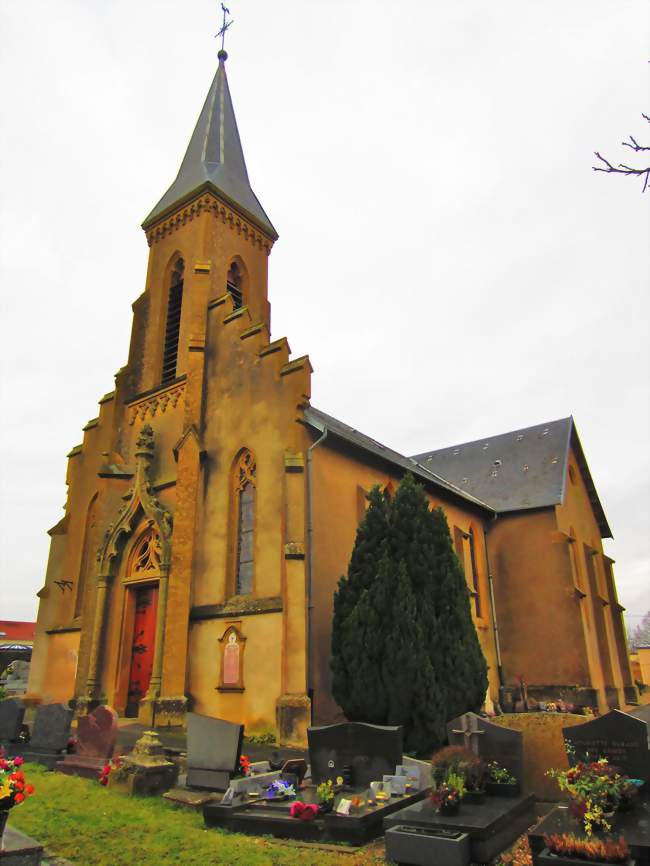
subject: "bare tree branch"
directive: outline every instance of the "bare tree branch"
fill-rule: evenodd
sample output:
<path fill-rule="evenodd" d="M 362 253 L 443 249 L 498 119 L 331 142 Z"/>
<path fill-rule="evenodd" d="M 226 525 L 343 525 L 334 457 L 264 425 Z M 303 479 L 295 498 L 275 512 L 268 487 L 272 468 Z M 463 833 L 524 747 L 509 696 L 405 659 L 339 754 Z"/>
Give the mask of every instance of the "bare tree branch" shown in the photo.
<path fill-rule="evenodd" d="M 620 163 L 616 167 L 599 153 L 595 151 L 595 155 L 604 165 L 592 166 L 593 170 L 599 172 L 621 174 L 632 176 L 644 177 L 644 182 L 642 192 L 646 191 L 650 184 L 650 166 L 639 168 Z M 637 153 L 644 152 L 650 152 L 650 146 L 640 145 L 631 134 L 629 142 L 624 141 L 620 143 Z M 642 114 L 643 118 L 650 124 L 650 115 Z"/>

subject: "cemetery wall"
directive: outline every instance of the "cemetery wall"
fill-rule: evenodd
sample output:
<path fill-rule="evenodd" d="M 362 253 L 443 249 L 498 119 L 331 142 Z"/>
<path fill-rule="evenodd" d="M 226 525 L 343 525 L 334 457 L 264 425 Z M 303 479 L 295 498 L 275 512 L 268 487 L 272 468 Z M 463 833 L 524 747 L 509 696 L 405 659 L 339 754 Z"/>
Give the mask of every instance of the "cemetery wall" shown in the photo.
<path fill-rule="evenodd" d="M 500 715 L 490 720 L 494 723 L 522 733 L 523 739 L 523 758 L 524 762 L 523 787 L 525 793 L 532 793 L 539 801 L 556 801 L 563 798 L 555 781 L 544 775 L 549 768 L 565 769 L 569 767 L 561 728 L 583 724 L 588 720 L 584 716 L 560 713 L 517 713 Z"/>

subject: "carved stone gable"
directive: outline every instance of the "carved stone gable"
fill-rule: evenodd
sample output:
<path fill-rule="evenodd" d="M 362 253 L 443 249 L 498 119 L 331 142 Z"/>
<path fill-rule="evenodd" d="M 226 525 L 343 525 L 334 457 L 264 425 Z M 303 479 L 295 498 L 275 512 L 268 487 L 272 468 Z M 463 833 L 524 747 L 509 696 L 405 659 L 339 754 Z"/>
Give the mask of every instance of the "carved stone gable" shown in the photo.
<path fill-rule="evenodd" d="M 111 575 L 113 565 L 121 549 L 121 537 L 130 535 L 141 512 L 145 515 L 148 525 L 154 532 L 157 537 L 155 554 L 161 568 L 169 568 L 171 554 L 172 515 L 156 497 L 148 475 L 154 452 L 154 439 L 153 430 L 149 424 L 143 426 L 136 441 L 135 459 L 136 465 L 133 484 L 125 497 L 125 501 L 119 510 L 114 521 L 107 528 L 103 542 L 97 554 L 100 575 Z"/>

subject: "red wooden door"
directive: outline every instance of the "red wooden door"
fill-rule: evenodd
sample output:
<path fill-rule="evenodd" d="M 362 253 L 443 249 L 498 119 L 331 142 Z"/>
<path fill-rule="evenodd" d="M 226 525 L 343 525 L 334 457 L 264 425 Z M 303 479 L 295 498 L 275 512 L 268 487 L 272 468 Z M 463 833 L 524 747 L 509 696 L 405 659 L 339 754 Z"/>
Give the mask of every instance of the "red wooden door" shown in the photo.
<path fill-rule="evenodd" d="M 156 616 L 158 595 L 158 586 L 134 589 L 135 601 L 135 612 L 131 651 L 131 658 L 126 716 L 135 718 L 138 714 L 139 702 L 147 693 L 152 672 L 155 641 Z"/>

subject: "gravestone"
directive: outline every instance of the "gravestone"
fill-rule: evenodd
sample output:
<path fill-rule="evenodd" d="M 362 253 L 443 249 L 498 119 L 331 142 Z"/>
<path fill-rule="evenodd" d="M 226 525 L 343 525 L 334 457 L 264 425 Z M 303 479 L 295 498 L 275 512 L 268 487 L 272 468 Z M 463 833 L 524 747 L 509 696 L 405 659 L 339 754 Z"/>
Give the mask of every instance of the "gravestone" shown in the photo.
<path fill-rule="evenodd" d="M 102 768 L 112 757 L 117 737 L 117 713 L 111 708 L 107 706 L 99 706 L 91 713 L 79 718 L 77 724 L 77 741 L 76 754 L 66 755 L 62 761 L 57 762 L 56 768 L 65 774 L 81 776 L 87 778 L 96 778 Z"/>
<path fill-rule="evenodd" d="M 523 776 L 523 733 L 491 723 L 486 719 L 473 713 L 467 713 L 447 723 L 447 730 L 450 745 L 463 746 L 487 762 L 495 761 L 505 768 L 521 783 Z"/>
<path fill-rule="evenodd" d="M 145 731 L 142 737 L 137 740 L 131 753 L 121 758 L 121 766 L 115 771 L 110 774 L 108 783 L 110 787 L 122 788 L 130 795 L 158 795 L 170 790 L 175 784 L 178 777 L 178 766 L 166 758 L 163 746 L 156 731 Z"/>
<path fill-rule="evenodd" d="M 23 720 L 25 712 L 25 708 L 20 700 L 13 698 L 8 698 L 0 701 L 0 744 L 8 744 L 17 742 L 23 725 Z"/>
<path fill-rule="evenodd" d="M 385 774 L 395 775 L 396 766 L 402 763 L 402 728 L 398 726 L 380 726 L 355 722 L 307 728 L 312 779 L 316 785 L 329 779 L 335 782 L 338 777 L 344 777 L 344 767 L 352 767 L 351 782 L 353 787 L 361 788 L 368 787 L 371 781 L 382 780 Z"/>
<path fill-rule="evenodd" d="M 189 787 L 220 791 L 225 791 L 229 786 L 230 780 L 237 770 L 240 760 L 244 726 L 223 720 L 194 713 L 187 713 L 187 783 Z"/>
<path fill-rule="evenodd" d="M 70 728 L 73 716 L 73 710 L 61 703 L 38 706 L 30 741 L 24 745 L 18 744 L 8 747 L 7 751 L 10 756 L 21 755 L 25 761 L 38 763 L 42 764 L 50 769 L 54 769 L 56 762 L 60 760 L 70 738 Z"/>
<path fill-rule="evenodd" d="M 10 664 L 10 670 L 5 683 L 5 689 L 7 694 L 11 695 L 24 693 L 27 689 L 30 667 L 30 662 L 25 660 L 18 659 Z"/>
<path fill-rule="evenodd" d="M 648 724 L 640 718 L 635 717 L 619 710 L 613 710 L 607 714 L 581 725 L 563 728 L 563 734 L 570 764 L 580 761 L 595 761 L 602 757 L 607 758 L 610 764 L 614 765 L 631 778 L 640 779 L 647 783 L 650 779 L 650 752 L 648 746 Z M 647 784 L 643 788 L 649 789 Z"/>

